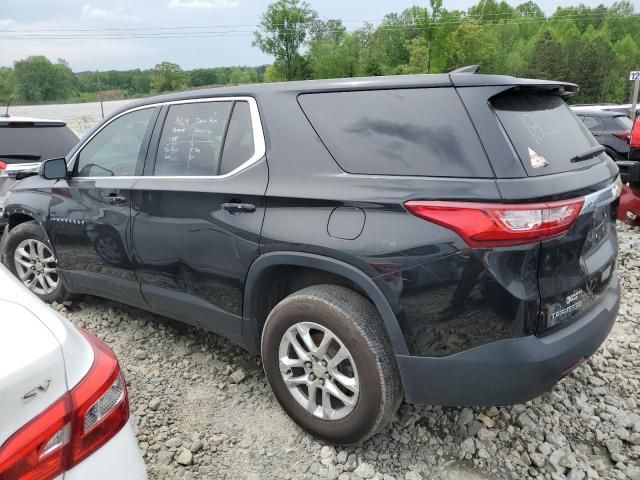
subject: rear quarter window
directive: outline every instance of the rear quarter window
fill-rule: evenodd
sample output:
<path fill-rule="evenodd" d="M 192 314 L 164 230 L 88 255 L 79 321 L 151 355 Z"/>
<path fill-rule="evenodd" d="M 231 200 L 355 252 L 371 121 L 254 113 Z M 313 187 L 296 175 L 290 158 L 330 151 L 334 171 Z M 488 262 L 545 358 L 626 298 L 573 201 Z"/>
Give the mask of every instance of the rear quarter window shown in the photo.
<path fill-rule="evenodd" d="M 299 104 L 326 147 L 342 169 L 349 173 L 360 174 L 490 178 L 494 176 L 481 144 L 459 97 L 452 88 L 426 88 L 422 89 L 398 89 L 305 94 L 298 96 Z"/>
<path fill-rule="evenodd" d="M 588 128 L 571 110 L 563 99 L 555 95 L 521 91 L 504 93 L 490 99 L 491 106 L 529 176 L 535 176 L 559 173 L 580 169 L 591 166 L 608 158 L 603 154 L 584 161 L 572 163 L 571 159 L 598 145 Z"/>

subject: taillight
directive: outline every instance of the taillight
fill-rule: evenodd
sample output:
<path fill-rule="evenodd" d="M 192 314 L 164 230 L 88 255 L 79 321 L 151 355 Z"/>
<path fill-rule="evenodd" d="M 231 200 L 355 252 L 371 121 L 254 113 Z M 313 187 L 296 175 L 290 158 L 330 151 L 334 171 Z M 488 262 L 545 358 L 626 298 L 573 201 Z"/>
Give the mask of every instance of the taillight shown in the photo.
<path fill-rule="evenodd" d="M 629 143 L 632 148 L 640 148 L 640 120 L 636 119 L 633 126 L 631 134 Z"/>
<path fill-rule="evenodd" d="M 631 133 L 626 131 L 623 131 L 619 132 L 614 132 L 613 135 L 622 140 L 628 142 L 630 138 Z"/>
<path fill-rule="evenodd" d="M 0 161 L 0 171 L 4 171 L 6 169 L 7 165 L 8 164 L 2 161 Z"/>
<path fill-rule="evenodd" d="M 584 199 L 580 198 L 566 201 L 528 204 L 509 204 L 435 201 L 411 201 L 404 204 L 407 210 L 414 215 L 440 225 L 456 232 L 471 247 L 479 248 L 517 245 L 541 241 L 560 236 L 566 233 L 580 213 Z"/>
<path fill-rule="evenodd" d="M 13 435 L 0 449 L 0 480 L 49 480 L 72 468 L 111 439 L 126 423 L 129 417 L 128 399 L 125 382 L 116 358 L 111 350 L 101 341 L 94 336 L 83 331 L 93 348 L 94 354 L 94 362 L 90 370 L 77 386 L 58 400 L 45 411 Z"/>

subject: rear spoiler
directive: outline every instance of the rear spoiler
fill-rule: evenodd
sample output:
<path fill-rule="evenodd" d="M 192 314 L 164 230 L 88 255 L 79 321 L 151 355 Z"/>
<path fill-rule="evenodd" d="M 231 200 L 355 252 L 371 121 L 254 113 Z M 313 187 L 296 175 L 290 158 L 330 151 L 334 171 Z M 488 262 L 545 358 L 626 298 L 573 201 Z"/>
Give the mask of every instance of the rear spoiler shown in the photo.
<path fill-rule="evenodd" d="M 525 89 L 529 91 L 533 90 L 537 90 L 558 95 L 564 98 L 568 98 L 578 93 L 579 89 L 578 85 L 567 82 L 520 78 L 503 75 L 493 75 L 479 74 L 479 65 L 469 65 L 449 72 L 449 77 L 453 86 L 457 87 L 498 86 L 508 87 L 503 91 Z"/>

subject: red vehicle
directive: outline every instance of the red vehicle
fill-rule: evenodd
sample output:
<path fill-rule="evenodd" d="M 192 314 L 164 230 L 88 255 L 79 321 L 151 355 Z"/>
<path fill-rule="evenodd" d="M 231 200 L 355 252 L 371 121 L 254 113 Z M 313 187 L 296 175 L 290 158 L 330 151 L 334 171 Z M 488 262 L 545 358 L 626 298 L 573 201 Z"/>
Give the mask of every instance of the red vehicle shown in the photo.
<path fill-rule="evenodd" d="M 621 161 L 617 162 L 620 169 L 624 185 L 620 199 L 620 205 L 618 211 L 618 219 L 634 226 L 640 226 L 640 119 L 636 118 L 629 140 L 630 149 L 628 161 Z"/>

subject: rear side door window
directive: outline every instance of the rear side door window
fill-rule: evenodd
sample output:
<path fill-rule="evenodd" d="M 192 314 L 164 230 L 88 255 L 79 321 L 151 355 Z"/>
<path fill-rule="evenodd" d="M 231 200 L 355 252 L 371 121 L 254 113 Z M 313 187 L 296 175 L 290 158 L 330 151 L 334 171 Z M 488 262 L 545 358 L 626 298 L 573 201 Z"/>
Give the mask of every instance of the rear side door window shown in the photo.
<path fill-rule="evenodd" d="M 216 176 L 219 170 L 221 153 L 225 135 L 233 105 L 233 101 L 212 101 L 171 105 L 168 111 L 161 134 L 154 172 L 155 176 Z"/>
<path fill-rule="evenodd" d="M 215 101 L 170 105 L 161 133 L 154 171 L 154 176 L 218 176 L 233 172 L 255 156 L 254 135 L 251 110 L 248 102 L 240 100 L 234 101 Z"/>
<path fill-rule="evenodd" d="M 250 108 L 248 102 L 244 101 L 239 101 L 234 103 L 233 112 L 229 124 L 220 164 L 219 174 L 224 175 L 233 171 L 249 160 L 255 154 L 255 149 Z"/>
<path fill-rule="evenodd" d="M 74 177 L 106 177 L 135 176 L 142 162 L 148 145 L 148 137 L 152 124 L 151 120 L 154 116 L 155 108 L 146 108 L 125 114 L 111 122 L 94 136 L 82 149 L 78 155 L 75 165 Z"/>

